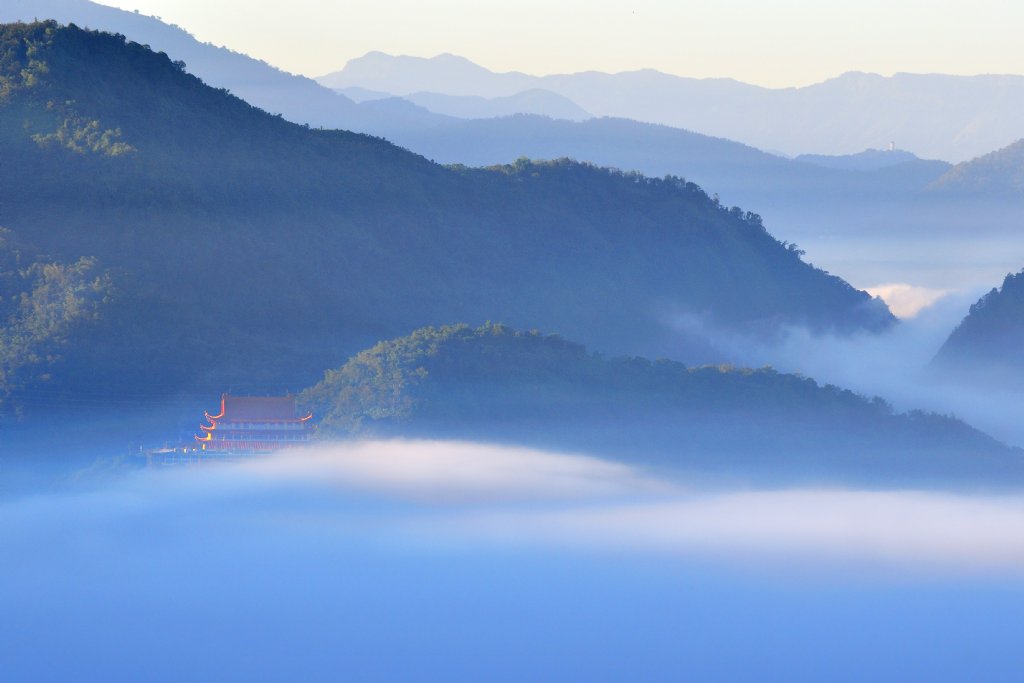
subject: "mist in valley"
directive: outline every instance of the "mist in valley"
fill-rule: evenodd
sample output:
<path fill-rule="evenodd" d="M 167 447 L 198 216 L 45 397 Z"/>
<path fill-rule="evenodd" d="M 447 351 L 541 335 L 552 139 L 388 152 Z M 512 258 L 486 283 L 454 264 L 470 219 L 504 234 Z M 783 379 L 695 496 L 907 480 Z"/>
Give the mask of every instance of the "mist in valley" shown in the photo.
<path fill-rule="evenodd" d="M 703 324 L 699 318 L 688 316 L 671 317 L 668 322 L 680 330 L 684 339 L 704 338 L 723 360 L 742 366 L 757 367 L 769 365 L 782 372 L 796 373 L 850 389 L 864 396 L 879 396 L 901 411 L 919 409 L 954 415 L 1008 443 L 1024 446 L 1024 427 L 1020 419 L 1020 391 L 1012 386 L 965 382 L 946 376 L 932 364 L 937 352 L 982 292 L 967 293 L 955 292 L 945 293 L 933 303 L 926 303 L 936 297 L 934 290 L 901 289 L 898 293 L 909 308 L 924 305 L 914 315 L 903 318 L 891 329 L 876 335 L 843 336 L 815 334 L 799 327 L 789 328 L 778 337 L 768 340 L 732 335 Z"/>

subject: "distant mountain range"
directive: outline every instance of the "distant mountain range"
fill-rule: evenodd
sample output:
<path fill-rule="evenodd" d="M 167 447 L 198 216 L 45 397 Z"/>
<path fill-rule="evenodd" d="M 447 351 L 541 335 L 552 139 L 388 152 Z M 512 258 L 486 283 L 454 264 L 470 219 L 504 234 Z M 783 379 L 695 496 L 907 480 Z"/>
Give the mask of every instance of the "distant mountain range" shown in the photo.
<path fill-rule="evenodd" d="M 1018 450 L 1010 449 L 953 418 L 923 413 L 896 414 L 882 399 L 869 400 L 833 386 L 819 386 L 812 380 L 765 369 L 747 370 L 724 367 L 688 367 L 675 362 L 598 356 L 563 338 L 490 325 L 476 329 L 463 325 L 424 329 L 361 351 L 299 397 L 319 419 L 321 432 L 330 436 L 452 438 L 496 441 L 601 454 L 644 466 L 743 480 L 758 479 L 781 483 L 851 483 L 886 486 L 925 482 L 961 486 L 983 482 L 1000 485 L 1024 481 L 1024 463 Z"/>
<path fill-rule="evenodd" d="M 602 117 L 577 122 L 538 116 L 511 115 L 494 119 L 462 119 L 432 112 L 412 102 L 377 91 L 351 91 L 358 103 L 306 78 L 289 75 L 264 63 L 226 49 L 200 43 L 183 30 L 151 18 L 81 0 L 9 0 L 0 4 L 0 18 L 49 16 L 115 32 L 165 52 L 212 86 L 229 90 L 269 113 L 280 113 L 288 120 L 317 127 L 340 128 L 380 136 L 438 162 L 474 165 L 507 164 L 523 156 L 538 159 L 571 158 L 655 176 L 669 174 L 686 178 L 720 197 L 723 203 L 757 208 L 772 232 L 809 250 L 813 260 L 865 286 L 911 278 L 912 283 L 937 288 L 978 286 L 1017 266 L 1020 257 L 1004 244 L 1024 213 L 1020 194 L 1003 194 L 1007 201 L 992 202 L 992 195 L 970 189 L 954 190 L 937 183 L 952 167 L 945 162 L 916 159 L 906 151 L 816 155 L 797 160 L 765 153 L 746 145 L 677 128 Z M 985 261 L 992 265 L 980 270 L 961 259 L 966 225 L 971 226 L 972 249 L 981 248 L 976 236 L 984 237 Z M 864 146 L 876 148 L 888 144 L 883 138 Z M 919 240 L 928 239 L 927 259 Z M 898 149 L 907 147 L 897 137 Z"/>
<path fill-rule="evenodd" d="M 691 79 L 648 70 L 611 74 L 588 72 L 538 77 L 520 73 L 494 73 L 453 54 L 428 59 L 371 52 L 316 80 L 332 88 L 362 87 L 401 96 L 423 91 L 460 96 L 503 97 L 538 87 L 564 96 L 595 116 L 619 117 L 672 126 L 739 141 L 763 149 L 794 155 L 808 153 L 849 154 L 883 146 L 892 141 L 919 156 L 957 162 L 979 156 L 1024 137 L 1024 123 L 1018 115 L 1024 107 L 1024 76 L 965 76 L 898 74 L 890 77 L 852 72 L 815 85 L 797 88 L 768 89 L 728 79 Z"/>
<path fill-rule="evenodd" d="M 457 96 L 426 92 L 414 93 L 405 96 L 404 99 L 435 113 L 465 119 L 495 118 L 520 114 L 533 114 L 555 119 L 578 121 L 592 118 L 590 114 L 568 99 L 554 93 L 540 89 L 531 89 L 505 97 L 487 98 L 472 96 Z"/>
<path fill-rule="evenodd" d="M 66 262 L 89 256 L 111 276 L 113 292 L 99 322 L 70 348 L 62 378 L 79 389 L 120 381 L 133 390 L 148 386 L 214 389 L 299 382 L 370 341 L 445 320 L 502 320 L 519 326 L 557 329 L 606 351 L 688 354 L 672 320 L 684 315 L 735 333 L 764 335 L 786 324 L 842 332 L 885 329 L 894 319 L 880 302 L 800 260 L 799 251 L 770 237 L 756 214 L 719 204 L 691 182 L 612 172 L 573 162 L 515 164 L 485 171 L 442 167 L 379 139 L 347 132 L 313 130 L 273 117 L 222 91 L 206 86 L 169 58 L 117 36 L 48 23 L 0 28 L 0 159 L 0 222 L 31 243 L 35 252 Z"/>
<path fill-rule="evenodd" d="M 1008 146 L 977 158 L 957 165 L 935 181 L 931 187 L 934 191 L 956 196 L 969 196 L 1020 200 L 1024 198 L 1024 140 L 1020 140 Z"/>
<path fill-rule="evenodd" d="M 429 127 L 393 131 L 388 138 L 439 162 L 482 166 L 503 163 L 521 156 L 544 159 L 567 157 L 656 176 L 669 174 L 682 175 L 721 195 L 725 201 L 749 205 L 803 204 L 813 197 L 815 202 L 839 202 L 846 204 L 910 198 L 920 193 L 952 167 L 945 162 L 921 160 L 904 151 L 878 152 L 865 162 L 864 155 L 819 157 L 793 160 L 769 154 L 749 146 L 680 129 L 622 119 L 598 118 L 578 122 L 555 120 L 539 116 L 520 115 L 496 119 L 460 120 Z M 401 100 L 378 100 L 379 105 Z"/>
<path fill-rule="evenodd" d="M 832 155 L 806 154 L 797 156 L 796 161 L 831 169 L 859 171 L 875 171 L 920 160 L 915 155 L 904 150 L 892 149 L 869 149 L 862 152 L 846 155 Z"/>
<path fill-rule="evenodd" d="M 280 114 L 291 121 L 318 127 L 340 128 L 370 133 L 375 125 L 399 128 L 407 123 L 404 116 L 393 121 L 381 120 L 381 112 L 360 107 L 350 99 L 321 86 L 311 79 L 286 73 L 266 63 L 229 49 L 198 41 L 181 27 L 166 24 L 155 18 L 83 0 L 4 0 L 0 5 L 0 23 L 49 19 L 127 36 L 131 40 L 168 54 L 172 59 L 185 62 L 187 69 L 213 87 L 228 89 L 235 95 L 273 114 Z M 417 125 L 446 119 L 420 109 L 417 113 Z"/>
<path fill-rule="evenodd" d="M 909 197 L 924 190 L 951 168 L 947 163 L 921 160 L 904 151 L 876 152 L 869 163 L 864 154 L 847 157 L 809 156 L 793 161 L 741 144 L 688 131 L 622 119 L 585 120 L 589 114 L 561 95 L 525 86 L 508 97 L 449 96 L 415 90 L 408 98 L 390 97 L 388 93 L 355 86 L 346 89 L 354 99 L 335 93 L 309 79 L 285 73 L 258 60 L 198 41 L 182 29 L 155 19 L 82 0 L 10 0 L 0 7 L 0 20 L 51 17 L 121 34 L 185 62 L 186 69 L 212 86 L 224 88 L 270 113 L 279 113 L 294 122 L 379 135 L 438 162 L 477 165 L 503 164 L 524 156 L 537 159 L 572 158 L 652 175 L 675 174 L 695 181 L 732 203 L 784 207 L 809 197 L 854 206 L 869 202 Z M 434 67 L 438 60 L 384 60 L 415 75 L 417 66 Z M 469 84 L 486 82 L 488 72 L 473 66 Z M 544 115 L 504 116 L 518 111 Z M 466 61 L 451 57 L 452 62 L 466 67 Z"/>

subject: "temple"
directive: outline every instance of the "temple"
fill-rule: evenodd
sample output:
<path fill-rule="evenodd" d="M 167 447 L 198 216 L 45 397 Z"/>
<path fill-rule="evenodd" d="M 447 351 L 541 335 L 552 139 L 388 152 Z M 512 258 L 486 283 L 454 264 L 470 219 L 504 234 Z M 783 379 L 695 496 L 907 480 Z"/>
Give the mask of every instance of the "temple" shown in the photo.
<path fill-rule="evenodd" d="M 219 412 L 215 415 L 204 413 L 208 424 L 200 424 L 201 434 L 194 436 L 203 451 L 227 453 L 264 453 L 306 443 L 310 440 L 312 432 L 311 414 L 299 416 L 294 395 L 275 397 L 240 397 L 222 394 Z"/>

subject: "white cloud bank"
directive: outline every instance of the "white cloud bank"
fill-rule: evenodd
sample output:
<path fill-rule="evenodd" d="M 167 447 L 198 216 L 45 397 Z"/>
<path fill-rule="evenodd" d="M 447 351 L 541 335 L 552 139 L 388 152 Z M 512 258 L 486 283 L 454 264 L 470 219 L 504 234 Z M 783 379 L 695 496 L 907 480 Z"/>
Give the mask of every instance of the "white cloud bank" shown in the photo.
<path fill-rule="evenodd" d="M 814 562 L 859 562 L 874 566 L 932 570 L 1024 572 L 1024 497 L 986 498 L 909 491 L 883 492 L 836 490 L 785 490 L 781 491 L 731 493 L 667 501 L 543 513 L 484 515 L 465 523 L 465 531 L 514 539 L 684 554 L 717 555 L 730 559 Z"/>
<path fill-rule="evenodd" d="M 321 446 L 285 453 L 272 458 L 248 461 L 240 465 L 243 471 L 271 480 L 318 484 L 433 502 L 561 501 L 637 495 L 666 494 L 675 490 L 674 485 L 644 475 L 629 466 L 586 456 L 548 452 L 518 447 L 461 442 L 392 440 Z"/>
<path fill-rule="evenodd" d="M 1024 576 L 1024 493 L 994 496 L 917 491 L 881 491 L 826 489 L 698 491 L 687 485 L 622 464 L 584 456 L 474 443 L 418 441 L 386 441 L 336 444 L 214 467 L 137 473 L 85 494 L 59 494 L 0 502 L 0 544 L 22 557 L 30 557 L 41 541 L 73 547 L 79 538 L 103 537 L 113 553 L 133 551 L 140 534 L 173 546 L 186 528 L 197 535 L 189 543 L 216 543 L 219 536 L 252 539 L 268 548 L 286 542 L 282 528 L 320 543 L 337 543 L 351 534 L 372 533 L 402 543 L 492 547 L 494 543 L 521 547 L 550 548 L 709 557 L 744 566 L 751 560 L 795 564 L 848 562 L 942 572 L 995 571 Z"/>
<path fill-rule="evenodd" d="M 693 492 L 678 482 L 655 477 L 629 466 L 589 457 L 474 443 L 418 441 L 386 441 L 329 445 L 245 462 L 210 471 L 186 472 L 155 498 L 164 508 L 178 499 L 195 508 L 197 490 L 215 515 L 226 492 L 249 508 L 230 508 L 233 518 L 248 512 L 264 514 L 260 494 L 285 491 L 284 505 L 278 500 L 267 510 L 285 514 L 290 500 L 306 499 L 306 491 L 328 492 L 328 503 L 303 517 L 312 523 L 328 522 L 342 512 L 348 528 L 361 523 L 388 528 L 399 538 L 415 537 L 416 543 L 456 539 L 468 542 L 506 542 L 589 549 L 619 549 L 633 552 L 710 555 L 729 560 L 757 558 L 775 561 L 850 561 L 932 570 L 998 570 L 1024 574 L 1024 495 L 985 496 L 919 491 L 802 490 Z M 351 497 L 368 495 L 383 503 L 354 512 Z"/>
<path fill-rule="evenodd" d="M 1024 584 L 1024 496 L 993 498 L 906 492 L 825 491 L 695 492 L 627 466 L 586 457 L 469 443 L 371 442 L 338 445 L 218 466 L 133 473 L 77 493 L 54 493 L 0 502 L 0 612 L 0 679 L 22 681 L 343 680 L 374 681 L 461 680 L 758 681 L 766 671 L 795 671 L 799 681 L 1012 680 L 1020 671 L 1015 638 Z M 880 560 L 897 563 L 901 571 L 863 574 Z M 835 560 L 819 573 L 802 572 L 816 560 Z"/>
<path fill-rule="evenodd" d="M 904 319 L 916 317 L 920 312 L 936 303 L 951 293 L 947 290 L 919 287 L 904 283 L 892 283 L 878 285 L 864 290 L 875 297 L 879 297 L 885 302 L 896 317 Z"/>

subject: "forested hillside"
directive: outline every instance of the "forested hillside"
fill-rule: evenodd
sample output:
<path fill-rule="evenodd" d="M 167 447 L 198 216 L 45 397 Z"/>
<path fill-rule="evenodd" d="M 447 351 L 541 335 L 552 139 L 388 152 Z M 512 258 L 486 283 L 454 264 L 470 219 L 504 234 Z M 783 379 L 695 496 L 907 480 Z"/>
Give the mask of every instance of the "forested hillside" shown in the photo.
<path fill-rule="evenodd" d="M 971 307 L 967 316 L 952 333 L 938 353 L 934 365 L 941 374 L 985 380 L 1019 389 L 1024 373 L 1024 272 L 1007 275 L 1000 288 L 994 288 Z"/>
<path fill-rule="evenodd" d="M 935 181 L 931 188 L 938 193 L 969 196 L 976 195 L 1005 199 L 1020 200 L 1024 197 L 1024 138 L 1008 146 L 955 166 Z"/>
<path fill-rule="evenodd" d="M 527 162 L 485 170 L 441 167 L 379 139 L 340 131 L 313 130 L 265 113 L 226 93 L 206 86 L 169 57 L 118 37 L 50 23 L 0 27 L 0 222 L 65 264 L 87 256 L 111 276 L 117 297 L 87 335 L 77 337 L 51 380 L 76 391 L 101 386 L 165 391 L 293 385 L 310 381 L 316 374 L 373 341 L 437 321 L 495 319 L 526 327 L 543 325 L 612 352 L 681 349 L 665 321 L 678 313 L 743 333 L 768 334 L 783 323 L 841 331 L 882 329 L 893 321 L 885 307 L 841 280 L 802 263 L 797 250 L 772 239 L 756 214 L 719 205 L 697 186 L 677 178 L 653 179 L 566 161 L 538 164 Z"/>
<path fill-rule="evenodd" d="M 0 228 L 0 415 L 7 411 L 9 397 L 26 387 L 46 381 L 51 367 L 61 356 L 69 341 L 85 329 L 102 314 L 111 294 L 111 282 L 108 274 L 99 271 L 93 259 L 81 258 L 70 264 L 55 262 L 33 253 L 17 241 L 11 231 Z"/>
<path fill-rule="evenodd" d="M 601 453 L 640 463 L 722 475 L 788 477 L 798 474 L 807 479 L 879 482 L 942 480 L 961 484 L 1006 476 L 1022 481 L 1024 465 L 1020 455 L 954 418 L 916 412 L 900 415 L 881 399 L 870 400 L 834 386 L 820 386 L 810 379 L 765 368 L 754 370 L 726 366 L 692 367 L 666 360 L 652 361 L 635 357 L 607 358 L 560 337 L 490 325 L 477 328 L 461 325 L 423 329 L 362 351 L 299 397 L 318 417 L 323 435 L 394 436 L 486 439 Z"/>

